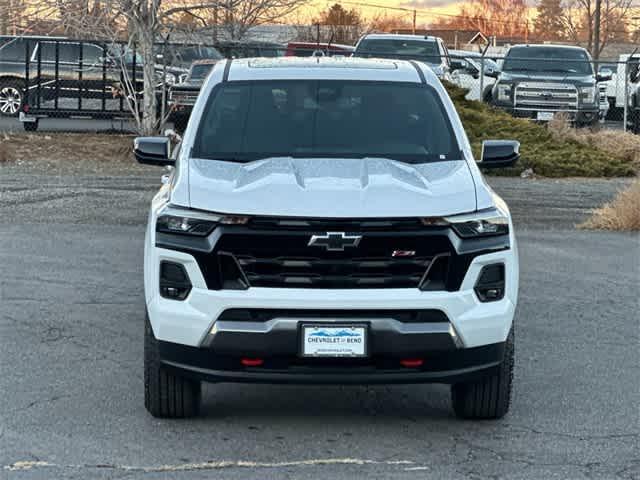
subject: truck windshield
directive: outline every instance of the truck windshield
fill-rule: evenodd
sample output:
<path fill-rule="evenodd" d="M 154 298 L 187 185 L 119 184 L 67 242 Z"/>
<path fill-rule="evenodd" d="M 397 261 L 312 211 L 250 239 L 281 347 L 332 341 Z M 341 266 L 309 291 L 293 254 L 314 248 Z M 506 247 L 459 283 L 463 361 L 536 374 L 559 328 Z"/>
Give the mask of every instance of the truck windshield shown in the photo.
<path fill-rule="evenodd" d="M 192 80 L 204 80 L 212 69 L 214 65 L 211 62 L 206 64 L 196 64 L 191 67 L 190 78 Z"/>
<path fill-rule="evenodd" d="M 194 144 L 193 156 L 200 158 L 244 162 L 273 157 L 357 158 L 380 157 L 411 163 L 461 159 L 461 154 L 447 114 L 437 92 L 430 87 L 418 84 L 393 82 L 283 80 L 279 81 L 230 82 L 219 85 L 213 92 L 205 109 Z"/>
<path fill-rule="evenodd" d="M 423 61 L 428 63 L 437 64 L 441 63 L 441 57 L 437 43 L 432 40 L 415 40 L 393 39 L 364 39 L 359 44 L 354 55 L 361 57 L 404 59 L 411 59 Z"/>
<path fill-rule="evenodd" d="M 592 75 L 593 71 L 590 59 L 585 51 L 581 49 L 542 47 L 515 47 L 510 49 L 505 59 L 502 71 L 507 72 L 527 71 L 546 72 L 553 72 L 569 74 L 572 73 L 586 75 Z"/>

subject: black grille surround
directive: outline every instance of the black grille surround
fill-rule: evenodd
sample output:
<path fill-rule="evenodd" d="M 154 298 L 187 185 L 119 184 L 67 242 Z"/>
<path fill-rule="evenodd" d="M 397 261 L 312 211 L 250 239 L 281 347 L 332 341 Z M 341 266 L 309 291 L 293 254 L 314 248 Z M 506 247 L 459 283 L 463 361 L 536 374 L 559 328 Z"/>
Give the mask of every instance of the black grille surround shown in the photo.
<path fill-rule="evenodd" d="M 366 310 L 359 309 L 349 310 L 285 309 L 230 308 L 223 311 L 216 320 L 223 321 L 267 322 L 275 318 L 315 319 L 319 318 L 348 319 L 362 319 L 368 321 L 378 318 L 391 318 L 403 323 L 449 323 L 449 319 L 443 311 L 435 309 L 424 309 L 420 310 L 412 309 Z"/>
<path fill-rule="evenodd" d="M 156 246 L 185 252 L 194 256 L 210 290 L 239 290 L 253 287 L 276 288 L 355 289 L 380 288 L 413 288 L 432 291 L 453 291 L 458 290 L 470 263 L 476 255 L 510 248 L 508 235 L 475 239 L 461 239 L 448 227 L 423 225 L 419 219 L 284 219 L 256 217 L 246 225 L 220 225 L 206 238 L 191 238 L 176 234 L 156 233 Z M 357 246 L 347 247 L 342 251 L 331 251 L 321 246 L 309 246 L 312 235 L 325 235 L 329 232 L 343 232 L 349 236 L 362 236 Z"/>

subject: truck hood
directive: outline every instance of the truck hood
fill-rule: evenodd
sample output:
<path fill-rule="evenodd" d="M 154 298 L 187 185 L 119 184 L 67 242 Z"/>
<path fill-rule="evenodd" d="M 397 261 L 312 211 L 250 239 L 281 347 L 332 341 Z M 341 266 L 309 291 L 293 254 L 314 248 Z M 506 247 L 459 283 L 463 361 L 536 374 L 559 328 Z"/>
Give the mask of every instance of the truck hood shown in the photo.
<path fill-rule="evenodd" d="M 590 75 L 578 74 L 571 74 L 555 72 L 502 72 L 500 79 L 501 82 L 511 82 L 530 81 L 556 83 L 567 83 L 579 85 L 593 85 L 595 81 L 594 77 Z"/>
<path fill-rule="evenodd" d="M 214 212 L 259 215 L 299 217 L 396 217 L 441 216 L 474 211 L 476 207 L 476 196 L 474 180 L 465 161 L 442 161 L 416 165 L 380 158 L 350 159 L 294 159 L 286 156 L 245 163 L 238 163 L 190 158 L 188 178 L 190 207 Z"/>

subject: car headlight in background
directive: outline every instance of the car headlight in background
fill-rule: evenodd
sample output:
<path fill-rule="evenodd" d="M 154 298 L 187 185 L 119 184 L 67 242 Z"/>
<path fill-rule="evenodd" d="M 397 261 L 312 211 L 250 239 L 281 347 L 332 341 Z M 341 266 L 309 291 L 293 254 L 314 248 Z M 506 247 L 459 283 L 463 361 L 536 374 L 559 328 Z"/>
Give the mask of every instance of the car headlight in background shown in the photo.
<path fill-rule="evenodd" d="M 508 216 L 498 209 L 492 208 L 473 213 L 458 215 L 442 218 L 423 218 L 422 221 L 424 225 L 441 226 L 449 226 L 462 238 L 475 238 L 502 235 L 509 234 L 509 220 Z"/>
<path fill-rule="evenodd" d="M 586 87 L 580 87 L 579 89 L 581 101 L 586 104 L 591 104 L 595 103 L 599 92 L 595 86 L 588 86 Z"/>
<path fill-rule="evenodd" d="M 508 84 L 498 84 L 497 87 L 497 100 L 503 102 L 507 102 L 511 101 L 511 96 L 512 86 Z"/>
<path fill-rule="evenodd" d="M 246 224 L 248 221 L 248 217 L 232 215 L 217 214 L 170 206 L 166 206 L 159 214 L 156 223 L 156 232 L 164 233 L 181 234 L 195 236 L 206 236 L 219 224 L 231 225 L 236 224 Z"/>

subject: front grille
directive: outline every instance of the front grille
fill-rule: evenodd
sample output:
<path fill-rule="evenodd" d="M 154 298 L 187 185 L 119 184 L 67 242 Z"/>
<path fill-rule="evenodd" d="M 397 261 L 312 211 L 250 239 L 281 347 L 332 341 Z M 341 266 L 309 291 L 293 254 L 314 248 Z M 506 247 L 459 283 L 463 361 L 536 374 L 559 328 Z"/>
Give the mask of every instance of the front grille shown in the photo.
<path fill-rule="evenodd" d="M 200 92 L 191 92 L 171 91 L 169 94 L 169 102 L 173 104 L 180 105 L 194 105 Z"/>
<path fill-rule="evenodd" d="M 598 87 L 599 93 L 599 104 L 601 108 L 601 109 L 605 109 L 609 108 L 608 100 L 607 95 L 607 88 L 606 84 L 599 83 Z"/>
<path fill-rule="evenodd" d="M 294 224 L 287 224 L 293 220 L 262 219 L 245 226 L 227 226 L 218 228 L 220 236 L 212 253 L 197 256 L 210 288 L 223 289 L 235 289 L 255 287 L 276 288 L 360 289 L 371 288 L 419 288 L 424 285 L 424 290 L 441 290 L 446 288 L 450 261 L 455 254 L 446 228 L 424 226 L 420 222 L 388 220 L 384 222 L 397 224 L 391 226 L 371 220 L 296 220 Z M 313 235 L 325 236 L 329 232 L 343 232 L 347 237 L 360 236 L 360 242 L 340 250 L 330 250 L 328 246 L 308 245 Z M 338 227 L 350 227 L 352 230 L 337 230 Z"/>
<path fill-rule="evenodd" d="M 279 286 L 329 288 L 364 288 L 371 287 L 396 288 L 417 287 L 434 257 L 418 257 L 410 259 L 403 259 L 388 257 L 343 258 L 311 257 L 260 257 L 241 255 L 236 257 L 250 284 L 257 287 L 275 287 Z"/>
<path fill-rule="evenodd" d="M 558 111 L 569 111 L 578 109 L 578 91 L 574 85 L 556 83 L 536 82 L 522 82 L 515 88 L 514 101 L 514 108 L 517 110 L 535 110 Z"/>
<path fill-rule="evenodd" d="M 386 319 L 391 318 L 403 323 L 448 323 L 449 319 L 445 313 L 440 310 L 433 309 L 415 310 L 404 309 L 378 310 L 317 310 L 281 309 L 259 309 L 236 308 L 223 311 L 217 320 L 222 321 L 257 322 L 264 323 L 276 318 L 315 319 L 352 319 L 375 321 L 375 319 Z"/>

